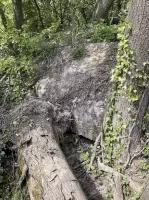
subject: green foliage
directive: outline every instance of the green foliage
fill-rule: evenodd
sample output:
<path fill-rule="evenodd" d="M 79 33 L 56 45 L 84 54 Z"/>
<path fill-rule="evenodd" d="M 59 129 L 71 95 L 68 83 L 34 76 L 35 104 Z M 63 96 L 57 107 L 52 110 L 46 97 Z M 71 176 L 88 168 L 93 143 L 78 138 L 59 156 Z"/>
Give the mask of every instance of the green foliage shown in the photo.
<path fill-rule="evenodd" d="M 10 197 L 10 200 L 29 200 L 30 198 L 28 193 L 28 189 L 26 185 L 25 187 L 18 189 L 20 190 L 15 190 L 13 193 L 12 197 Z"/>
<path fill-rule="evenodd" d="M 126 80 L 127 76 L 130 76 L 132 71 L 133 68 L 134 70 L 134 57 L 133 52 L 129 47 L 128 43 L 128 39 L 129 33 L 128 34 L 124 34 L 124 32 L 127 28 L 128 33 L 131 27 L 128 23 L 124 23 L 119 26 L 119 31 L 118 35 L 119 41 L 120 39 L 119 46 L 117 56 L 117 62 L 116 66 L 112 71 L 111 81 L 116 85 L 117 85 L 117 89 L 120 91 L 125 85 Z"/>
<path fill-rule="evenodd" d="M 83 58 L 85 54 L 85 50 L 83 45 L 76 45 L 76 46 L 72 48 L 72 55 L 73 59 L 79 59 Z"/>
<path fill-rule="evenodd" d="M 45 35 L 49 37 L 46 41 L 46 42 L 49 41 L 54 44 L 57 45 L 55 44 L 66 45 L 71 45 L 72 40 L 71 37 L 71 31 L 67 30 L 65 31 L 58 31 L 58 25 L 57 23 L 53 23 L 50 28 L 44 29 L 41 34 L 44 39 Z"/>
<path fill-rule="evenodd" d="M 89 26 L 89 30 L 87 35 L 88 37 L 89 39 L 90 37 L 91 42 L 95 42 L 93 43 L 100 42 L 108 42 L 117 41 L 117 36 L 118 26 L 114 25 L 109 25 L 109 26 L 104 23 L 105 22 L 101 22 L 98 24 L 92 24 Z"/>
<path fill-rule="evenodd" d="M 15 101 L 17 98 L 17 101 L 21 101 L 25 93 L 27 86 L 31 81 L 33 78 L 34 70 L 34 66 L 33 61 L 31 56 L 29 56 L 31 50 L 29 46 L 29 38 L 25 37 L 25 35 L 21 34 L 15 30 L 10 30 L 12 31 L 8 31 L 3 34 L 1 32 L 1 44 L 0 49 L 1 47 L 0 64 L 0 70 L 1 88 L 1 93 L 0 97 L 1 105 L 4 104 Z"/>
<path fill-rule="evenodd" d="M 83 153 L 81 156 L 81 160 L 84 161 L 89 161 L 89 152 L 85 152 L 87 153 Z"/>
<path fill-rule="evenodd" d="M 127 0 L 115 0 L 114 3 L 114 4 L 110 10 L 108 16 L 108 18 L 106 19 L 109 25 L 110 24 L 119 24 L 120 22 L 124 22 L 126 18 L 128 13 L 129 3 L 131 1 Z"/>
<path fill-rule="evenodd" d="M 122 150 L 122 149 L 126 148 L 124 144 L 120 144 L 115 150 L 115 145 L 119 139 L 119 138 L 124 132 L 127 126 L 125 122 L 122 119 L 120 111 L 116 109 L 115 103 L 118 96 L 120 96 L 120 95 L 125 98 L 130 102 L 133 103 L 139 100 L 140 94 L 142 94 L 142 92 L 146 84 L 147 78 L 146 74 L 142 72 L 139 70 L 135 70 L 134 58 L 134 54 L 133 52 L 129 47 L 128 41 L 129 33 L 131 29 L 131 25 L 129 23 L 125 22 L 126 23 L 121 24 L 118 29 L 118 38 L 120 41 L 118 47 L 117 58 L 117 62 L 116 66 L 112 71 L 111 76 L 111 80 L 113 85 L 111 98 L 109 104 L 109 109 L 107 113 L 105 129 L 104 128 L 105 136 L 105 153 L 108 164 L 109 162 L 112 166 L 115 162 L 114 163 L 115 159 L 119 157 Z M 116 113 L 119 121 L 119 126 L 115 127 L 113 127 L 113 114 Z"/>
<path fill-rule="evenodd" d="M 119 160 L 118 159 L 122 151 L 123 151 L 128 147 L 124 143 L 119 140 L 121 135 L 125 136 L 125 132 L 127 125 L 122 119 L 121 113 L 116 107 L 115 103 L 118 97 L 120 96 L 126 99 L 131 105 L 135 105 L 134 103 L 138 102 L 146 86 L 147 82 L 148 63 L 144 63 L 144 69 L 136 69 L 134 61 L 134 55 L 133 51 L 129 47 L 128 40 L 129 34 L 131 30 L 131 25 L 125 22 L 119 26 L 118 31 L 118 38 L 120 41 L 118 47 L 117 58 L 117 62 L 116 66 L 112 71 L 111 76 L 111 80 L 113 85 L 111 98 L 108 105 L 109 109 L 107 113 L 105 125 L 104 130 L 104 150 L 105 156 L 104 161 L 113 167 L 123 170 L 122 167 L 116 166 L 115 160 Z M 141 193 L 140 192 L 134 195 L 132 191 L 129 186 L 128 180 L 123 180 L 123 191 L 125 199 L 139 199 Z M 147 146 L 143 152 L 144 158 L 140 162 L 140 169 L 147 171 L 149 169 L 148 156 L 149 152 L 149 148 Z M 117 118 L 118 126 L 116 127 L 113 126 L 113 115 L 116 114 Z M 144 127 L 146 127 L 147 120 L 149 115 L 146 115 L 144 122 Z"/>
<path fill-rule="evenodd" d="M 128 182 L 127 178 L 123 177 L 122 184 L 123 191 L 124 197 L 124 199 L 129 199 L 131 195 L 132 192 L 130 187 L 129 184 L 129 180 Z"/>
<path fill-rule="evenodd" d="M 129 102 L 137 102 L 139 99 L 146 86 L 147 80 L 147 75 L 145 72 L 145 68 L 143 69 L 135 69 L 134 57 L 134 53 L 133 52 L 129 47 L 128 40 L 129 34 L 131 30 L 131 26 L 130 24 L 125 22 L 126 23 L 121 24 L 119 27 L 118 39 L 120 40 L 119 45 L 117 56 L 117 63 L 116 67 L 112 71 L 111 81 L 117 86 L 117 93 L 122 95 L 126 98 L 127 98 Z M 125 30 L 125 35 L 124 33 Z"/>
<path fill-rule="evenodd" d="M 142 170 L 147 171 L 149 170 L 149 163 L 148 159 L 144 158 L 145 159 L 141 159 L 140 162 L 139 168 Z M 146 149 L 146 152 L 149 152 L 149 149 Z"/>
<path fill-rule="evenodd" d="M 28 33 L 19 31 L 12 29 L 4 32 L 6 33 L 4 35 L 2 31 L 0 34 L 1 42 L 0 47 L 1 51 L 0 60 L 0 83 L 1 81 L 0 90 L 1 88 L 0 97 L 0 104 L 9 108 L 11 107 L 10 103 L 17 103 L 21 101 L 24 97 L 28 89 L 29 84 L 33 81 L 34 76 L 35 72 L 35 66 L 37 61 L 42 58 L 48 55 L 52 54 L 55 47 L 55 43 L 53 41 L 47 40 L 43 37 L 43 33 L 32 36 Z"/>
<path fill-rule="evenodd" d="M 14 19 L 12 0 L 1 0 L 0 5 L 4 10 L 7 22 L 7 30 L 1 20 L 0 33 L 0 37 L 1 41 L 0 46 L 0 105 L 6 109 L 10 109 L 15 105 L 23 100 L 28 90 L 28 87 L 35 77 L 36 63 L 48 56 L 53 55 L 55 48 L 58 44 L 65 45 L 72 45 L 72 15 L 71 17 L 72 9 L 71 1 L 67 0 L 47 1 L 37 1 L 40 12 L 40 16 L 36 5 L 33 1 L 27 0 L 23 1 L 24 23 L 22 30 L 18 31 L 14 29 Z M 117 24 L 124 19 L 127 13 L 127 0 L 117 1 L 115 3 L 109 14 L 108 18 L 95 24 L 90 24 L 95 10 L 96 0 L 78 0 L 73 2 L 74 16 L 74 23 L 76 26 L 76 38 L 79 39 L 83 36 L 91 41 L 89 42 L 111 42 L 120 40 L 117 58 L 117 63 L 116 67 L 112 72 L 112 79 L 113 85 L 112 96 L 109 103 L 109 108 L 106 119 L 106 125 L 104 130 L 105 134 L 104 142 L 105 147 L 104 149 L 106 157 L 105 156 L 105 161 L 112 166 L 116 158 L 120 157 L 121 151 L 126 146 L 122 144 L 116 149 L 114 149 L 115 145 L 118 141 L 119 137 L 126 128 L 126 124 L 121 119 L 121 115 L 114 105 L 118 94 L 122 94 L 127 97 L 130 102 L 137 102 L 146 84 L 147 77 L 143 70 L 135 71 L 133 51 L 129 48 L 128 39 L 129 32 L 131 28 L 129 24 L 126 23 L 118 25 L 112 25 Z M 72 57 L 75 59 L 81 59 L 85 54 L 85 50 L 83 45 L 78 45 L 78 41 L 76 41 L 76 45 L 72 49 Z M 119 116 L 120 126 L 114 127 L 112 126 L 113 115 L 116 111 Z M 28 198 L 23 196 L 22 191 L 14 191 L 14 194 L 11 200 L 24 199 Z M 87 152 L 81 156 L 81 161 L 89 161 L 89 153 Z M 147 169 L 147 165 L 143 164 L 141 169 Z M 126 86 L 126 80 L 130 79 L 129 85 Z M 148 154 L 148 149 L 146 149 L 144 153 Z M 94 166 L 92 166 L 90 170 L 94 170 Z M 136 72 L 131 76 L 133 70 Z M 75 143 L 79 142 L 76 138 Z M 38 196 L 35 191 L 34 195 Z M 41 22 L 41 18 L 43 22 L 43 26 Z M 127 32 L 128 34 L 123 34 Z"/>
<path fill-rule="evenodd" d="M 111 187 L 109 187 L 107 192 L 108 193 L 104 195 L 104 200 L 111 200 L 113 197 L 113 192 Z"/>

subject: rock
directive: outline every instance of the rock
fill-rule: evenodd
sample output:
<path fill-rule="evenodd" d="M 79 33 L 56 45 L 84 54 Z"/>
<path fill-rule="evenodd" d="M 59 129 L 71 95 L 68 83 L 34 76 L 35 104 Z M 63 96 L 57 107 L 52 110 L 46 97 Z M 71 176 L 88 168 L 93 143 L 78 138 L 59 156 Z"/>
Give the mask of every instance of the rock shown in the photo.
<path fill-rule="evenodd" d="M 140 200 L 148 200 L 149 198 L 149 183 L 143 192 L 140 198 Z"/>
<path fill-rule="evenodd" d="M 111 68 L 115 66 L 115 58 L 117 47 L 115 43 L 106 44 L 106 43 L 98 44 L 87 44 L 85 47 L 86 54 L 85 57 L 79 60 L 73 60 L 71 56 L 70 49 L 69 47 L 60 49 L 55 58 L 51 61 L 43 61 L 40 65 L 40 70 L 46 71 L 43 73 L 43 77 L 37 84 L 37 93 L 38 97 L 53 104 L 55 106 L 59 106 L 63 111 L 69 110 L 72 122 L 70 128 L 72 131 L 94 141 L 101 129 L 106 108 L 107 99 L 110 89 L 110 72 Z"/>

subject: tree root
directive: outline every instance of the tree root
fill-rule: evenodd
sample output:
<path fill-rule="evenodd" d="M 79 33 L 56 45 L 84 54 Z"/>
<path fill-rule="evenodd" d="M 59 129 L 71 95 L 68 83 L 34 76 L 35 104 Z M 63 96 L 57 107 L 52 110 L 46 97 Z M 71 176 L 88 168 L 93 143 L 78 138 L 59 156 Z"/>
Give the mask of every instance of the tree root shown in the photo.
<path fill-rule="evenodd" d="M 111 167 L 107 166 L 104 164 L 100 162 L 100 158 L 98 158 L 98 166 L 99 170 L 102 170 L 103 171 L 114 175 L 115 183 L 115 188 L 113 194 L 114 200 L 123 200 L 123 194 L 122 190 L 121 181 L 124 176 L 125 179 L 126 177 L 129 182 L 129 186 L 136 192 L 140 192 L 141 190 L 141 186 L 139 185 L 135 182 L 129 177 L 128 176 L 121 173 Z"/>
<path fill-rule="evenodd" d="M 142 149 L 136 154 L 135 154 L 131 157 L 129 150 L 128 153 L 128 158 L 124 166 L 124 170 L 125 169 L 129 166 L 130 166 L 133 160 L 141 155 L 145 149 L 147 144 L 149 143 L 149 140 L 147 140 L 144 145 L 146 146 Z M 129 144 L 128 143 L 128 145 L 129 145 Z"/>

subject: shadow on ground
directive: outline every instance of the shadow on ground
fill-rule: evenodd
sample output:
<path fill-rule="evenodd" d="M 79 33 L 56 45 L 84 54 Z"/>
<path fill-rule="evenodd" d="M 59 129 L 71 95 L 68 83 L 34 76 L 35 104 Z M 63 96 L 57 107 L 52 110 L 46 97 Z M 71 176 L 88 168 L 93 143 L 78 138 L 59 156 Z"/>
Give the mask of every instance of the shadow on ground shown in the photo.
<path fill-rule="evenodd" d="M 65 133 L 63 141 L 61 142 L 61 146 L 64 153 L 68 162 L 72 169 L 75 175 L 79 181 L 81 185 L 89 200 L 103 200 L 103 198 L 99 191 L 99 186 L 100 186 L 97 174 L 89 173 L 86 172 L 85 165 L 87 162 L 88 161 L 83 161 L 80 159 L 81 155 L 85 154 L 86 152 L 90 152 L 91 146 L 92 144 L 93 146 L 93 142 L 85 138 L 78 136 L 77 135 L 70 132 L 66 132 L 68 133 Z"/>

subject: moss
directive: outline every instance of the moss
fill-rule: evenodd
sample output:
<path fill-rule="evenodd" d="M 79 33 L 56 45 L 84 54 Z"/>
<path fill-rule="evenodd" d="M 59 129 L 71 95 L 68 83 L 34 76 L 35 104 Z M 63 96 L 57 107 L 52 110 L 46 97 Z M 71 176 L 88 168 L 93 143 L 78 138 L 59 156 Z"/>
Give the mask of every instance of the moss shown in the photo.
<path fill-rule="evenodd" d="M 32 190 L 32 195 L 34 199 L 35 200 L 41 200 L 43 189 L 42 185 L 40 184 L 42 183 L 38 183 L 35 187 L 33 191 Z"/>
<path fill-rule="evenodd" d="M 29 197 L 28 190 L 27 186 L 23 187 L 22 189 L 18 189 L 13 192 L 13 196 L 12 196 L 11 200 L 29 200 L 30 198 Z"/>

